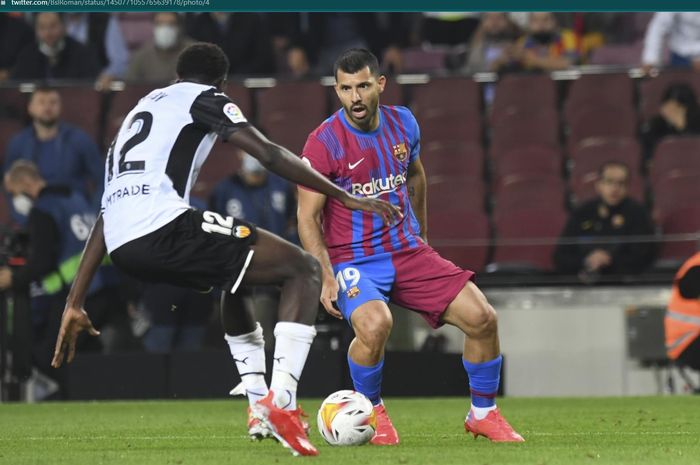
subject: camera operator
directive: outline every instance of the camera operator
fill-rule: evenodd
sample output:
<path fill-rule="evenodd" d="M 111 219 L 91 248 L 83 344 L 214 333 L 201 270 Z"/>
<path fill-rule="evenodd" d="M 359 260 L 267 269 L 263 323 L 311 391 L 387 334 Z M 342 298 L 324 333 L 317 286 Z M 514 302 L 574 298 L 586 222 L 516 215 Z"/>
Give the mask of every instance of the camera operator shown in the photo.
<path fill-rule="evenodd" d="M 4 178 L 4 187 L 11 196 L 14 207 L 21 214 L 28 215 L 27 229 L 29 240 L 29 248 L 25 266 L 11 268 L 6 266 L 0 268 L 0 290 L 12 289 L 19 292 L 31 289 L 34 326 L 34 358 L 37 368 L 44 371 L 48 368 L 53 350 L 53 338 L 58 330 L 67 291 L 75 276 L 81 254 L 87 238 L 96 218 L 93 209 L 81 194 L 67 187 L 48 185 L 35 164 L 25 160 L 18 160 L 11 165 Z M 131 334 L 126 313 L 126 306 L 117 288 L 118 280 L 115 269 L 111 266 L 102 266 L 91 284 L 87 305 L 91 308 L 91 317 L 97 328 L 109 323 L 112 330 L 99 339 L 84 340 L 84 344 L 97 344 L 91 349 L 100 350 L 100 340 L 104 350 L 109 351 L 128 345 Z"/>

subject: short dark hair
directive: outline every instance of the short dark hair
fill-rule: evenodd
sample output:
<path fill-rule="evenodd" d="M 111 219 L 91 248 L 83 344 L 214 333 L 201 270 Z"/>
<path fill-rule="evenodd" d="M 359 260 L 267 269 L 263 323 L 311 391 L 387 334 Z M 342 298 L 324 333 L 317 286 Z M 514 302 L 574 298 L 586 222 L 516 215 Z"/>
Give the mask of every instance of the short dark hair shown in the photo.
<path fill-rule="evenodd" d="M 699 107 L 695 93 L 689 84 L 682 82 L 676 82 L 668 86 L 665 90 L 662 99 L 662 103 L 672 100 L 676 101 L 687 108 L 695 108 Z"/>
<path fill-rule="evenodd" d="M 353 74 L 358 72 L 367 67 L 369 67 L 369 71 L 375 76 L 379 76 L 379 65 L 377 57 L 367 49 L 353 48 L 347 50 L 340 55 L 334 64 L 333 72 L 335 77 L 337 78 L 338 69 L 344 71 L 342 72 Z"/>
<path fill-rule="evenodd" d="M 619 161 L 612 160 L 606 162 L 601 165 L 598 171 L 598 175 L 599 179 L 602 179 L 604 173 L 608 168 L 613 167 L 619 167 L 624 169 L 626 173 L 626 179 L 628 182 L 630 175 L 630 170 L 627 164 L 623 162 Z"/>
<path fill-rule="evenodd" d="M 30 102 L 36 94 L 43 93 L 57 93 L 60 97 L 60 93 L 56 87 L 53 87 L 46 83 L 40 83 L 35 87 L 30 96 L 29 98 Z"/>
<path fill-rule="evenodd" d="M 225 79 L 228 74 L 229 66 L 229 62 L 227 56 L 219 46 L 210 43 L 200 42 L 189 46 L 182 51 L 178 58 L 176 69 L 177 74 L 180 79 L 189 80 L 195 80 L 201 83 L 214 85 Z"/>

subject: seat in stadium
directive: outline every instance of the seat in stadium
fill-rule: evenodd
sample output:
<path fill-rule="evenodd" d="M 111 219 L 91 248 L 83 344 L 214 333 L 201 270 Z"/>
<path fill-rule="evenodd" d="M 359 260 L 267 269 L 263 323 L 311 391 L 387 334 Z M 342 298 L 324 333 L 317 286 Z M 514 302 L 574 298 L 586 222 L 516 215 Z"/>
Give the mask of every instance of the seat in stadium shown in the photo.
<path fill-rule="evenodd" d="M 431 245 L 441 256 L 464 268 L 479 271 L 483 270 L 487 262 L 490 248 L 490 227 L 488 217 L 483 211 L 473 210 L 466 211 L 462 209 L 451 210 L 447 209 L 442 211 L 429 211 L 428 218 L 428 232 Z"/>
<path fill-rule="evenodd" d="M 472 118 L 465 114 L 459 115 L 435 115 L 431 116 L 424 116 L 418 120 L 421 133 L 421 143 L 426 144 L 436 142 L 444 144 L 472 143 L 481 144 L 482 134 L 481 123 L 479 119 Z"/>
<path fill-rule="evenodd" d="M 0 118 L 5 119 L 15 119 L 23 122 L 27 116 L 27 106 L 30 93 L 21 92 L 18 87 L 4 87 L 0 89 Z"/>
<path fill-rule="evenodd" d="M 486 190 L 482 177 L 455 175 L 450 176 L 444 175 L 442 176 L 429 176 L 427 186 L 427 206 L 429 215 L 439 212 L 447 211 L 456 212 L 484 211 Z"/>
<path fill-rule="evenodd" d="M 522 113 L 516 112 L 511 115 L 502 117 L 497 125 L 492 126 L 491 137 L 491 157 L 498 158 L 502 154 L 515 149 L 519 149 L 530 146 L 547 147 L 557 151 L 559 147 L 559 124 L 556 112 L 550 111 L 545 111 L 534 113 Z"/>
<path fill-rule="evenodd" d="M 300 153 L 309 134 L 328 117 L 327 110 L 326 90 L 318 81 L 304 81 L 302 82 L 278 82 L 274 87 L 258 90 L 257 99 L 257 119 L 258 123 L 271 139 L 295 152 Z"/>
<path fill-rule="evenodd" d="M 513 175 L 500 179 L 500 184 L 494 185 L 494 212 L 505 212 L 525 208 L 546 208 L 550 207 L 555 210 L 565 206 L 565 187 L 564 182 L 560 176 L 550 176 L 532 175 L 523 173 L 519 175 Z"/>
<path fill-rule="evenodd" d="M 487 267 L 488 272 L 547 272 L 553 270 L 552 256 L 557 240 L 563 229 L 567 215 L 562 207 L 557 208 L 553 205 L 545 207 L 538 205 L 498 211 L 494 212 L 494 253 L 492 261 Z M 498 241 L 510 241 L 505 243 Z"/>
<path fill-rule="evenodd" d="M 601 165 L 606 161 L 619 161 L 625 163 L 633 171 L 638 173 L 642 165 L 641 148 L 636 139 L 629 137 L 589 137 L 581 140 L 572 146 L 570 153 L 571 169 L 577 163 L 586 163 L 586 160 L 593 160 L 588 164 L 597 163 Z"/>
<path fill-rule="evenodd" d="M 421 146 L 421 151 L 420 158 L 425 169 L 426 175 L 429 178 L 437 176 L 468 176 L 481 178 L 484 172 L 484 155 L 480 145 L 472 143 L 453 143 L 431 142 Z"/>
<path fill-rule="evenodd" d="M 700 175 L 700 137 L 696 136 L 665 137 L 656 148 L 652 162 L 650 174 L 653 182 L 657 182 L 664 177 L 670 177 L 685 176 L 697 174 Z"/>
<path fill-rule="evenodd" d="M 560 151 L 552 147 L 544 146 L 525 146 L 521 148 L 515 148 L 491 158 L 492 168 L 492 175 L 497 185 L 503 182 L 502 180 L 511 176 L 552 177 L 556 177 L 561 176 L 562 170 L 562 157 Z"/>
<path fill-rule="evenodd" d="M 238 154 L 239 149 L 229 143 L 217 140 L 212 149 L 207 159 L 198 175 L 192 190 L 192 194 L 199 197 L 207 202 L 213 188 L 222 180 L 230 176 L 238 170 L 240 165 Z"/>
<path fill-rule="evenodd" d="M 440 79 L 433 79 L 426 83 L 412 86 L 411 108 L 421 125 L 424 118 L 431 118 L 445 115 L 468 116 L 469 118 L 480 119 L 481 97 L 478 84 L 469 78 L 444 78 Z"/>
<path fill-rule="evenodd" d="M 577 111 L 568 122 L 569 133 L 568 140 L 569 147 L 573 146 L 582 140 L 589 137 L 626 137 L 633 138 L 636 136 L 637 126 L 636 114 L 632 106 L 627 107 L 596 105 L 590 105 Z"/>
<path fill-rule="evenodd" d="M 61 96 L 62 104 L 61 119 L 80 128 L 91 136 L 92 140 L 99 144 L 99 140 L 101 129 L 100 124 L 102 120 L 104 106 L 103 101 L 107 98 L 106 94 L 96 91 L 92 87 L 77 86 L 73 87 L 62 87 L 56 88 Z"/>
<path fill-rule="evenodd" d="M 571 83 L 564 108 L 564 113 L 568 122 L 577 111 L 584 106 L 600 104 L 601 105 L 621 107 L 633 107 L 634 89 L 633 81 L 628 74 L 601 74 L 597 75 L 584 75 Z"/>
<path fill-rule="evenodd" d="M 662 211 L 674 208 L 685 206 L 697 205 L 700 198 L 700 175 L 695 175 L 668 177 L 663 177 L 652 181 L 653 202 L 655 210 Z"/>
<path fill-rule="evenodd" d="M 548 108 L 555 109 L 557 100 L 555 84 L 547 74 L 526 74 L 524 75 L 507 75 L 500 79 L 496 87 L 496 93 L 492 110 L 495 112 L 503 110 L 510 107 L 519 109 Z"/>
<path fill-rule="evenodd" d="M 403 106 L 405 100 L 403 94 L 404 91 L 403 86 L 394 79 L 388 78 L 384 90 L 380 96 L 380 103 L 386 105 L 399 105 Z M 330 102 L 332 102 L 331 107 L 333 109 L 341 107 L 336 94 L 332 86 L 330 89 L 332 93 Z"/>
<path fill-rule="evenodd" d="M 448 55 L 447 49 L 433 49 L 427 50 L 420 47 L 410 47 L 402 50 L 402 72 L 407 73 L 429 73 L 444 70 L 445 66 L 445 61 Z"/>
<path fill-rule="evenodd" d="M 669 70 L 661 73 L 656 77 L 643 80 L 639 83 L 640 109 L 642 120 L 647 120 L 658 113 L 662 98 L 665 91 L 671 84 L 686 83 L 692 87 L 697 97 L 700 96 L 700 75 L 691 71 L 683 71 Z"/>
<path fill-rule="evenodd" d="M 695 253 L 698 245 L 700 232 L 700 205 L 696 204 L 682 207 L 669 209 L 658 214 L 658 221 L 664 235 L 691 235 L 684 241 L 682 237 L 668 238 L 672 240 L 662 243 L 658 259 L 668 261 L 672 260 L 681 262 Z"/>

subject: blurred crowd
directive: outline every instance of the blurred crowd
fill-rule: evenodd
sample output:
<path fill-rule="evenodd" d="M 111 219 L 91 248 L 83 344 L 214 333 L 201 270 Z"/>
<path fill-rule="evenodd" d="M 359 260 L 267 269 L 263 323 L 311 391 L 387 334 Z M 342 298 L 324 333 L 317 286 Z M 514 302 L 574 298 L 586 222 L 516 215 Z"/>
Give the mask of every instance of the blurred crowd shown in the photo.
<path fill-rule="evenodd" d="M 231 73 L 237 75 L 274 75 L 298 78 L 314 75 L 329 75 L 334 58 L 340 51 L 353 47 L 369 48 L 379 57 L 385 72 L 450 72 L 459 73 L 558 70 L 585 64 L 641 66 L 648 72 L 659 66 L 700 68 L 700 13 L 470 13 L 238 13 L 222 12 L 188 13 L 159 12 L 155 13 L 39 13 L 35 14 L 5 13 L 0 16 L 0 80 L 94 79 L 97 88 L 107 88 L 111 80 L 166 81 L 174 78 L 174 65 L 178 52 L 193 41 L 214 42 L 224 49 L 231 63 Z"/>

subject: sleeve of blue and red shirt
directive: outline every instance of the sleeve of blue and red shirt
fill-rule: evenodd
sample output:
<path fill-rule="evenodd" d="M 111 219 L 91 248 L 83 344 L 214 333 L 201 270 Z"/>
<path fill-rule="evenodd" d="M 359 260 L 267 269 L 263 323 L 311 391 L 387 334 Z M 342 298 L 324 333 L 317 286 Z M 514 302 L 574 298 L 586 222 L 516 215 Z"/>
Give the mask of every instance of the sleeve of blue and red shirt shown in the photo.
<path fill-rule="evenodd" d="M 328 179 L 334 179 L 336 170 L 335 165 L 325 144 L 316 136 L 316 131 L 310 134 L 302 151 L 302 159 L 307 160 L 311 167 Z M 312 189 L 299 185 L 302 189 L 313 191 L 315 190 Z"/>
<path fill-rule="evenodd" d="M 414 115 L 410 112 L 410 121 L 411 123 L 409 135 L 410 141 L 410 154 L 409 163 L 413 163 L 420 155 L 420 129 L 417 121 Z"/>

